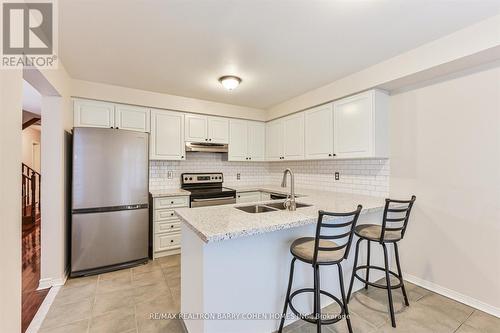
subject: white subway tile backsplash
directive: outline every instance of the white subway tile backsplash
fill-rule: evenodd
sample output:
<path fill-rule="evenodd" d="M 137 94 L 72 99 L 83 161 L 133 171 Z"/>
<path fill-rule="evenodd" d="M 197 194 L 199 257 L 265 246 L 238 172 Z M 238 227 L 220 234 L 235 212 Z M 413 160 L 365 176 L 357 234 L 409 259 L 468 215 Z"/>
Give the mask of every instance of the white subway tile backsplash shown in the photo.
<path fill-rule="evenodd" d="M 186 161 L 150 161 L 150 189 L 157 190 L 179 188 L 181 174 L 187 172 L 222 172 L 224 176 L 224 185 L 229 187 L 233 185 L 241 185 L 246 186 L 268 184 L 280 184 L 283 171 L 287 167 L 293 170 L 297 187 L 321 189 L 330 191 L 365 194 L 382 197 L 387 196 L 389 191 L 389 179 L 390 165 L 388 159 L 341 160 L 265 162 L 229 162 L 224 160 L 223 155 L 211 153 L 187 153 Z M 336 182 L 334 172 L 339 172 L 340 178 Z M 169 170 L 172 172 L 172 179 L 167 178 Z M 236 180 L 238 172 L 241 176 L 240 180 Z"/>

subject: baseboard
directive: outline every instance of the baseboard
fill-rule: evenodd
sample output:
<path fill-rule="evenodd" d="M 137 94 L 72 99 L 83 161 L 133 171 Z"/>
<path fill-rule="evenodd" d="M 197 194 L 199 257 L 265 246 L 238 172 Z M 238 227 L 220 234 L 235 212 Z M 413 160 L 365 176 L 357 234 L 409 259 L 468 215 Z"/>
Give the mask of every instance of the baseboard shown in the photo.
<path fill-rule="evenodd" d="M 44 278 L 39 280 L 39 284 L 37 290 L 41 290 L 51 288 L 52 286 L 52 278 Z"/>
<path fill-rule="evenodd" d="M 46 289 L 57 286 L 62 286 L 64 285 L 66 281 L 68 276 L 68 272 L 65 272 L 65 274 L 63 277 L 54 279 L 52 278 L 48 278 L 40 279 L 39 281 L 39 285 L 37 289 L 37 290 L 41 290 Z"/>
<path fill-rule="evenodd" d="M 61 287 L 59 286 L 55 286 L 49 291 L 32 320 L 30 324 L 25 333 L 37 333 L 41 327 L 42 324 L 55 298 Z"/>
<path fill-rule="evenodd" d="M 412 283 L 429 290 L 447 297 L 454 300 L 472 307 L 492 315 L 496 317 L 500 318 L 500 308 L 491 305 L 483 302 L 474 298 L 431 282 L 407 273 L 403 273 L 404 279 Z"/>

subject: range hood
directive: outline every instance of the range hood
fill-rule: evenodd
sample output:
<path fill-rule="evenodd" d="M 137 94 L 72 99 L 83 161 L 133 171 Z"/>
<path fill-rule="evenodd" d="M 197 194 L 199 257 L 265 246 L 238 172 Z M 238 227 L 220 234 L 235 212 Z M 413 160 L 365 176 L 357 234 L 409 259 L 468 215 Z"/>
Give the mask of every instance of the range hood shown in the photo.
<path fill-rule="evenodd" d="M 186 151 L 189 152 L 202 152 L 223 153 L 227 153 L 228 151 L 228 145 L 226 144 L 222 144 L 203 142 L 186 142 Z"/>

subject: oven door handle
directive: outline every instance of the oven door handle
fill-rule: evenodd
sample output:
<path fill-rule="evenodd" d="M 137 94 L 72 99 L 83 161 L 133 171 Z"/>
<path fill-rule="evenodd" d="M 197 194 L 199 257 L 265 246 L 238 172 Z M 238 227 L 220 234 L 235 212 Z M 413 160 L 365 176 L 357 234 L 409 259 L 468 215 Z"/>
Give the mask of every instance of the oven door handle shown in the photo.
<path fill-rule="evenodd" d="M 193 202 L 202 202 L 215 201 L 231 199 L 235 199 L 235 197 L 233 196 L 229 196 L 227 197 L 212 198 L 204 199 L 192 199 Z"/>

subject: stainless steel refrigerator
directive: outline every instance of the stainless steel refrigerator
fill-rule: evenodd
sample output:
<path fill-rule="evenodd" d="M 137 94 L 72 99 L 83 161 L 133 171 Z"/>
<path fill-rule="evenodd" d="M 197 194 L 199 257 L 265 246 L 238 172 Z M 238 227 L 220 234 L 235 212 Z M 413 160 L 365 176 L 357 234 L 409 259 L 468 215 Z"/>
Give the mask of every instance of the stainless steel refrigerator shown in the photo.
<path fill-rule="evenodd" d="M 94 274 L 132 266 L 148 260 L 149 228 L 148 180 L 149 174 L 148 134 L 124 130 L 97 128 L 75 128 L 73 138 L 72 207 L 71 236 L 71 276 Z"/>

